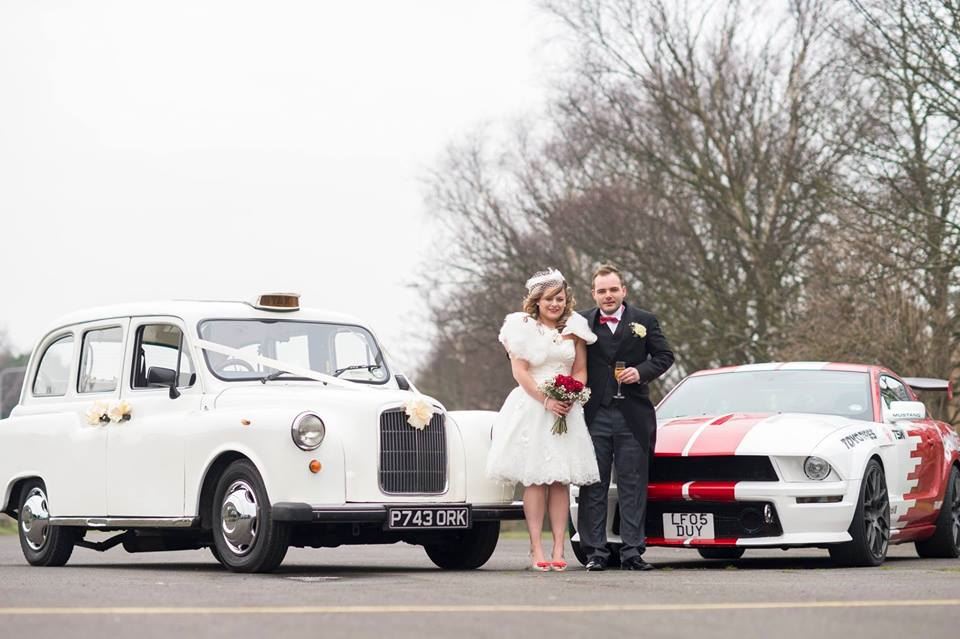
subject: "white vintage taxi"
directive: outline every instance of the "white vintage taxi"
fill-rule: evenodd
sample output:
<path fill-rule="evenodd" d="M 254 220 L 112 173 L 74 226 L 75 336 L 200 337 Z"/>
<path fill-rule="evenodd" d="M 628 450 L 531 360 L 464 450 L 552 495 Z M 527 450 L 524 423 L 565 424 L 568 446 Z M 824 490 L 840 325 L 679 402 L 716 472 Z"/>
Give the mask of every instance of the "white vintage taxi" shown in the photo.
<path fill-rule="evenodd" d="M 523 518 L 512 487 L 486 479 L 484 470 L 493 413 L 477 411 L 446 412 L 436 400 L 420 395 L 394 366 L 370 330 L 350 316 L 302 309 L 295 294 L 261 295 L 255 303 L 195 301 L 131 304 L 76 313 L 55 322 L 38 343 L 30 360 L 19 404 L 0 426 L 0 510 L 17 519 L 22 550 L 30 565 L 65 565 L 76 546 L 102 551 L 121 544 L 129 552 L 208 548 L 226 568 L 240 572 L 269 572 L 281 563 L 289 546 L 310 547 L 403 542 L 424 546 L 430 559 L 441 568 L 466 569 L 482 566 L 495 550 L 501 520 Z M 85 538 L 89 530 L 117 532 L 100 542 Z"/>

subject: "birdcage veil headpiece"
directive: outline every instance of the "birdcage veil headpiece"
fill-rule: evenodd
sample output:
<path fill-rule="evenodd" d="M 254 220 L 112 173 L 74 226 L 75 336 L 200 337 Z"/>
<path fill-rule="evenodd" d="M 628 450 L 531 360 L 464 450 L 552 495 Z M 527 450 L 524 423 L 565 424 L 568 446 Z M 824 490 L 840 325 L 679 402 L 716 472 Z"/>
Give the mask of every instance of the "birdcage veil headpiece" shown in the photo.
<path fill-rule="evenodd" d="M 564 284 L 565 280 L 561 272 L 551 267 L 546 270 L 537 272 L 532 277 L 527 280 L 525 285 L 528 293 L 533 293 L 535 290 L 549 286 L 558 286 Z"/>

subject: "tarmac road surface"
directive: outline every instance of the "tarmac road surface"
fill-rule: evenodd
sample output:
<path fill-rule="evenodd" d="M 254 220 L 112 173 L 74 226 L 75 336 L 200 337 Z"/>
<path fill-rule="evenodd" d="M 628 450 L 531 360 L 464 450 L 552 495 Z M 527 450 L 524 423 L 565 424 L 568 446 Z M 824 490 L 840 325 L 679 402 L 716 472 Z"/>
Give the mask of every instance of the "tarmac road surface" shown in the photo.
<path fill-rule="evenodd" d="M 31 568 L 23 561 L 16 536 L 0 536 L 0 637 L 221 637 L 228 638 L 300 636 L 305 638 L 354 637 L 522 637 L 529 639 L 560 637 L 772 637 L 814 639 L 826 637 L 957 637 L 960 632 L 960 560 L 919 560 L 911 545 L 894 547 L 885 566 L 875 569 L 833 569 L 825 551 L 810 549 L 788 551 L 750 551 L 736 564 L 703 560 L 692 550 L 650 549 L 644 557 L 658 566 L 658 571 L 587 573 L 576 564 L 564 573 L 534 573 L 525 570 L 527 545 L 523 539 L 503 537 L 491 561 L 478 571 L 449 572 L 436 569 L 420 548 L 403 545 L 346 547 L 316 550 L 292 549 L 278 572 L 268 575 L 238 575 L 223 570 L 206 550 L 129 555 L 119 547 L 103 554 L 78 548 L 65 568 Z"/>

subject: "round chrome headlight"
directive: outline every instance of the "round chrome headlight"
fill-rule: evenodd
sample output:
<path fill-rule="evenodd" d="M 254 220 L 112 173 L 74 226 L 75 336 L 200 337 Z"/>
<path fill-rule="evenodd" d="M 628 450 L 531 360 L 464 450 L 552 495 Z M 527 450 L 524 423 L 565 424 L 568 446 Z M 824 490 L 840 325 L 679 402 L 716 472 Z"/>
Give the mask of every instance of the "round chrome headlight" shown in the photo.
<path fill-rule="evenodd" d="M 821 458 L 814 456 L 810 456 L 805 459 L 803 467 L 807 477 L 813 480 L 823 480 L 830 474 L 831 468 L 828 462 Z"/>
<path fill-rule="evenodd" d="M 321 418 L 313 413 L 306 412 L 297 416 L 294 420 L 292 426 L 292 437 L 295 444 L 300 448 L 307 451 L 316 449 L 320 446 L 325 436 L 325 425 Z"/>

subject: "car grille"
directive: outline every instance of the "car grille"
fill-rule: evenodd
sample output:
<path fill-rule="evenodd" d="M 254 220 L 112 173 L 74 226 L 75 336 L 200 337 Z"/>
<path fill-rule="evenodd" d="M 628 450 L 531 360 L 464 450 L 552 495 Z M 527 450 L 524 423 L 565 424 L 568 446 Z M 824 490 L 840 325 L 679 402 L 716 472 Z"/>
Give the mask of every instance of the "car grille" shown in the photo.
<path fill-rule="evenodd" d="M 446 490 L 447 461 L 446 456 L 446 434 L 443 414 L 435 414 L 427 426 L 421 430 L 410 426 L 404 411 L 399 409 L 382 412 L 380 419 L 380 451 L 379 478 L 381 490 L 387 494 L 439 494 Z"/>
<path fill-rule="evenodd" d="M 782 529 L 775 506 L 769 502 L 711 502 L 707 501 L 685 502 L 648 502 L 645 520 L 645 536 L 650 537 L 663 537 L 663 513 L 712 513 L 714 517 L 714 528 L 716 539 L 774 537 L 782 535 Z M 616 505 L 612 523 L 613 534 L 619 535 L 621 526 L 619 504 Z M 764 508 L 769 506 L 773 521 L 767 522 L 763 516 Z"/>
<path fill-rule="evenodd" d="M 779 481 L 769 458 L 765 456 L 719 456 L 661 457 L 654 457 L 650 470 L 649 482 L 727 481 Z"/>

